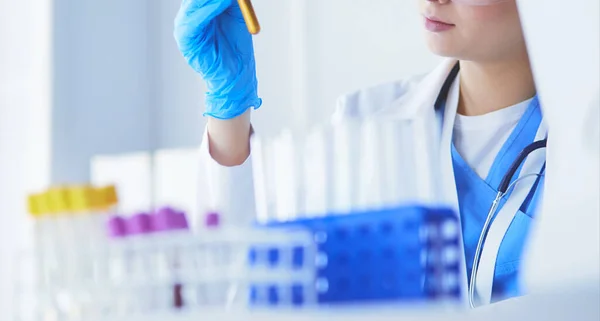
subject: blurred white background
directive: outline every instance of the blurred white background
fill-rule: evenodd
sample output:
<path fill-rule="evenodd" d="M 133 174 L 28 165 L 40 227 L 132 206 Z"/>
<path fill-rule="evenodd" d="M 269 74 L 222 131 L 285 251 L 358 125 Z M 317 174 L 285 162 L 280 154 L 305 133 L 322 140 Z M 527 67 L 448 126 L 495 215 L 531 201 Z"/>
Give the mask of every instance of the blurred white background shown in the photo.
<path fill-rule="evenodd" d="M 176 48 L 172 35 L 173 21 L 180 1 L 140 0 L 125 1 L 59 0 L 53 4 L 53 116 L 52 180 L 56 182 L 89 180 L 89 159 L 94 155 L 169 148 L 194 147 L 199 144 L 203 128 L 203 82 L 187 67 Z M 266 101 L 261 111 L 255 114 L 255 126 L 265 134 L 271 134 L 286 126 L 303 126 L 326 118 L 332 112 L 336 97 L 341 93 L 376 83 L 426 71 L 434 65 L 435 59 L 427 53 L 422 40 L 415 1 L 356 1 L 350 5 L 343 1 L 292 1 L 258 0 L 255 5 L 264 30 L 255 40 L 261 97 Z"/>
<path fill-rule="evenodd" d="M 153 204 L 173 203 L 190 211 L 195 211 L 193 182 L 196 178 L 194 156 L 204 128 L 203 109 L 204 86 L 200 78 L 189 69 L 177 50 L 172 36 L 173 20 L 180 2 L 157 0 L 0 0 L 0 156 L 0 239 L 0 262 L 9 262 L 14 249 L 26 243 L 28 236 L 25 195 L 51 184 L 89 182 L 118 182 L 124 211 L 145 209 Z M 349 3 L 343 0 L 255 0 L 254 5 L 264 30 L 255 39 L 260 94 L 265 104 L 254 116 L 255 128 L 266 135 L 273 135 L 285 127 L 301 128 L 327 121 L 340 94 L 367 86 L 428 71 L 439 60 L 426 50 L 421 33 L 416 1 L 358 0 Z M 11 264 L 0 264 L 0 311 L 9 311 Z"/>
<path fill-rule="evenodd" d="M 143 209 L 155 204 L 171 203 L 195 211 L 194 181 L 197 177 L 194 158 L 204 126 L 202 80 L 187 67 L 177 51 L 172 35 L 172 24 L 180 0 L 0 0 L 0 320 L 10 317 L 13 251 L 29 241 L 25 203 L 26 194 L 52 184 L 94 181 L 99 183 L 118 182 L 124 211 Z M 328 119 L 339 94 L 363 87 L 428 71 L 439 60 L 429 54 L 423 43 L 415 1 L 393 0 L 254 0 L 263 31 L 255 39 L 260 91 L 266 103 L 254 116 L 254 125 L 264 134 L 273 135 L 284 127 L 303 128 Z M 547 281 L 568 284 L 597 280 L 600 261 L 598 254 L 598 122 L 598 51 L 598 0 L 561 1 L 524 0 L 520 2 L 537 82 L 553 135 L 554 148 L 549 151 L 549 181 L 554 185 L 546 191 L 544 229 L 537 241 L 539 247 L 532 274 L 537 274 L 534 286 L 546 285 Z"/>

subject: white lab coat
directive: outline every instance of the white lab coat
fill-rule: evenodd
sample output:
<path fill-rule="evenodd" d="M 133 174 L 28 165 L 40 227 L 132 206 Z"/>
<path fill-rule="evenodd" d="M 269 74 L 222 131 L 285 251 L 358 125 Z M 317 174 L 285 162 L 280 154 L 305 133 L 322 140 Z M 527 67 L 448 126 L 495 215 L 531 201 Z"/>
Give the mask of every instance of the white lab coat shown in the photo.
<path fill-rule="evenodd" d="M 582 0 L 566 3 L 562 1 L 541 1 L 517 0 L 519 10 L 537 87 L 547 122 L 552 134 L 549 140 L 545 196 L 542 211 L 543 219 L 539 221 L 532 237 L 525 276 L 527 285 L 531 291 L 540 292 L 559 289 L 570 290 L 582 286 L 595 288 L 595 293 L 600 293 L 600 168 L 600 57 L 600 2 L 596 0 Z M 580 314 L 574 313 L 572 319 L 583 319 Z M 555 23 L 558 16 L 562 23 Z"/>
<path fill-rule="evenodd" d="M 373 87 L 343 96 L 338 101 L 338 105 L 333 117 L 333 122 L 339 122 L 352 117 L 362 118 L 376 116 L 393 117 L 406 120 L 420 120 L 436 123 L 434 105 L 440 91 L 452 68 L 456 64 L 456 60 L 446 60 L 429 74 Z M 207 193 L 201 196 L 201 202 L 210 208 L 218 209 L 224 216 L 226 223 L 246 223 L 254 217 L 255 208 L 251 156 L 242 165 L 234 167 L 222 167 L 209 156 L 207 135 L 205 131 L 201 152 L 201 162 L 205 171 L 201 180 L 202 188 Z M 495 263 L 500 243 L 514 216 L 533 184 L 527 182 L 517 185 L 510 199 L 497 216 L 497 221 L 492 226 L 482 256 L 477 283 L 477 291 L 483 303 L 490 302 Z M 458 203 L 451 154 L 451 137 L 456 110 L 456 106 L 452 108 L 446 108 L 441 128 L 440 165 L 441 171 L 442 201 L 458 210 Z M 543 163 L 543 154 L 533 154 L 524 165 L 522 172 L 528 173 L 539 171 Z M 539 131 L 537 139 L 545 137 L 545 128 Z M 466 290 L 466 273 L 461 273 L 465 276 L 462 281 Z"/>

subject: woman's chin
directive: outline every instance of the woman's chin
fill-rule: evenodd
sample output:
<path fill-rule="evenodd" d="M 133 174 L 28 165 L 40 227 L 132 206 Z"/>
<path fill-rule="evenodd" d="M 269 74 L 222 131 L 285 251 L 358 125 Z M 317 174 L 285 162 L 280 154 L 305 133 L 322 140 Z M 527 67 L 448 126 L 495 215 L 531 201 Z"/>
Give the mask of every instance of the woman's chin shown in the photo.
<path fill-rule="evenodd" d="M 456 44 L 456 41 L 450 41 L 446 39 L 441 39 L 434 36 L 427 38 L 427 45 L 430 51 L 434 54 L 441 57 L 452 58 L 458 58 L 462 56 L 465 52 L 461 50 Z M 431 39 L 436 38 L 438 39 Z"/>
<path fill-rule="evenodd" d="M 446 58 L 457 58 L 457 55 L 455 51 L 450 50 L 443 48 L 431 47 L 430 45 L 429 49 L 434 55 Z"/>

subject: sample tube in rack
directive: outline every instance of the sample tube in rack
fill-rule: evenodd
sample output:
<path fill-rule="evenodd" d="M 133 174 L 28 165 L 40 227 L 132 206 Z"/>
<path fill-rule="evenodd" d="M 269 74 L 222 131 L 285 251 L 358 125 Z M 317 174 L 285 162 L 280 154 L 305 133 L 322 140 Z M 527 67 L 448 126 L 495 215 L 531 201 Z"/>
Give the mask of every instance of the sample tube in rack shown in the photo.
<path fill-rule="evenodd" d="M 357 190 L 358 208 L 366 211 L 384 207 L 383 189 L 384 177 L 386 174 L 383 169 L 384 160 L 382 156 L 383 152 L 382 140 L 383 136 L 382 127 L 382 122 L 376 119 L 369 119 L 361 124 L 360 157 L 357 172 L 359 172 L 358 179 L 358 183 L 355 187 Z"/>
<path fill-rule="evenodd" d="M 60 186 L 52 187 L 47 191 L 47 202 L 49 209 L 49 226 L 48 241 L 53 250 L 54 257 L 52 259 L 56 264 L 60 263 L 62 266 L 55 266 L 56 277 L 60 278 L 59 282 L 64 282 L 66 283 L 73 282 L 76 277 L 74 273 L 70 272 L 75 270 L 72 265 L 74 258 L 74 254 L 71 250 L 72 243 L 75 238 L 75 229 L 72 222 L 70 212 L 70 206 L 68 198 L 68 188 Z M 68 262 L 66 267 L 62 264 Z"/>
<path fill-rule="evenodd" d="M 28 196 L 28 210 L 33 222 L 33 231 L 35 256 L 34 261 L 36 265 L 37 280 L 43 285 L 47 287 L 49 280 L 47 269 L 48 269 L 47 257 L 52 249 L 48 249 L 49 239 L 49 222 L 47 201 L 47 197 L 46 193 L 39 193 Z"/>
<path fill-rule="evenodd" d="M 349 213 L 356 209 L 358 204 L 359 162 L 361 150 L 360 145 L 355 142 L 360 141 L 360 135 L 361 123 L 355 120 L 348 120 L 335 125 L 333 129 L 333 149 L 334 155 L 333 159 L 335 166 L 333 166 L 333 188 L 334 192 L 333 201 L 333 212 L 342 213 Z"/>
<path fill-rule="evenodd" d="M 75 214 L 73 218 L 73 224 L 75 227 L 78 241 L 88 244 L 89 228 L 87 225 L 87 216 L 91 206 L 94 201 L 93 198 L 93 190 L 91 186 L 85 185 L 69 188 L 68 194 L 71 211 Z"/>
<path fill-rule="evenodd" d="M 118 197 L 114 184 L 109 186 L 99 187 L 85 186 L 74 191 L 74 197 L 78 202 L 78 211 L 84 215 L 84 224 L 85 231 L 90 240 L 92 246 L 96 246 L 100 243 L 106 241 L 105 228 L 111 213 L 115 212 L 118 204 Z"/>
<path fill-rule="evenodd" d="M 108 239 L 105 232 L 105 229 L 110 211 L 114 209 L 117 203 L 116 190 L 113 186 L 109 186 L 100 188 L 96 188 L 90 185 L 85 185 L 70 189 L 70 197 L 73 210 L 76 214 L 75 218 L 78 232 L 78 239 L 83 245 L 86 251 L 90 253 L 89 258 L 88 267 L 89 273 L 88 277 L 96 281 L 100 281 L 106 278 L 109 272 L 108 261 L 108 250 L 107 243 Z"/>

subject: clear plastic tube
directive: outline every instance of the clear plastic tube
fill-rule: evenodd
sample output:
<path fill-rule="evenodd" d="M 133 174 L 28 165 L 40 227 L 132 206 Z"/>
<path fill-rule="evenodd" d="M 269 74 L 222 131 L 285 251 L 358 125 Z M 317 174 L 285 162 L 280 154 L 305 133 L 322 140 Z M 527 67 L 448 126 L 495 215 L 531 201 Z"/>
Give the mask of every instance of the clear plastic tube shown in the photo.
<path fill-rule="evenodd" d="M 47 197 L 50 212 L 49 219 L 47 223 L 48 239 L 48 245 L 52 248 L 51 252 L 52 257 L 49 258 L 51 262 L 50 273 L 56 284 L 61 284 L 75 285 L 78 276 L 73 272 L 77 269 L 73 266 L 74 262 L 74 253 L 67 250 L 70 246 L 75 238 L 75 230 L 72 223 L 70 215 L 68 196 L 68 189 L 60 187 L 55 187 L 48 190 Z M 66 261 L 66 267 L 62 265 Z"/>
<path fill-rule="evenodd" d="M 286 221 L 291 219 L 295 219 L 300 211 L 299 206 L 299 189 L 298 171 L 300 159 L 296 155 L 297 144 L 291 131 L 286 130 L 274 141 L 275 151 L 275 164 L 274 164 L 276 188 L 275 192 L 276 198 L 276 215 L 279 221 Z"/>
<path fill-rule="evenodd" d="M 382 121 L 381 128 L 382 133 L 381 141 L 383 150 L 381 155 L 382 159 L 382 168 L 384 172 L 382 194 L 383 192 L 383 202 L 385 206 L 394 206 L 399 204 L 408 199 L 410 195 L 409 191 L 413 189 L 412 171 L 413 165 L 412 159 L 410 159 L 410 148 L 413 139 L 408 134 L 406 121 L 390 120 Z"/>
<path fill-rule="evenodd" d="M 307 216 L 325 215 L 332 205 L 331 199 L 332 193 L 332 176 L 331 147 L 332 149 L 331 138 L 331 131 L 321 127 L 318 127 L 308 133 L 304 147 L 304 171 L 302 176 L 304 189 L 305 201 L 304 209 Z"/>
<path fill-rule="evenodd" d="M 358 204 L 357 198 L 359 179 L 359 172 L 360 144 L 356 144 L 360 139 L 360 124 L 358 121 L 349 119 L 334 126 L 333 133 L 333 149 L 334 153 L 333 157 L 334 161 L 333 176 L 334 191 L 333 206 L 331 210 L 338 213 L 349 213 L 356 209 Z"/>
<path fill-rule="evenodd" d="M 416 174 L 416 182 L 415 189 L 417 194 L 415 199 L 425 204 L 433 204 L 439 201 L 440 194 L 438 190 L 440 184 L 435 183 L 440 179 L 439 168 L 437 147 L 439 143 L 438 135 L 435 126 L 429 126 L 435 120 L 430 118 L 414 120 L 411 124 L 412 135 L 415 139 L 413 155 L 415 164 L 414 171 Z"/>
<path fill-rule="evenodd" d="M 384 197 L 382 188 L 383 186 L 385 173 L 382 164 L 385 160 L 382 156 L 384 151 L 383 147 L 384 143 L 382 140 L 383 133 L 381 120 L 375 119 L 369 119 L 364 122 L 361 127 L 361 135 L 360 146 L 361 144 L 360 158 L 358 171 L 359 175 L 359 181 L 356 187 L 358 190 L 358 205 L 360 209 L 371 210 L 383 207 Z"/>
<path fill-rule="evenodd" d="M 49 273 L 49 258 L 55 249 L 51 245 L 50 241 L 51 241 L 49 228 L 50 228 L 48 200 L 47 192 L 38 194 L 30 195 L 28 199 L 29 206 L 29 210 L 32 220 L 34 243 L 34 262 L 31 263 L 35 266 L 35 277 L 39 285 L 43 289 L 49 289 L 51 279 Z M 21 266 L 18 267 L 20 270 Z"/>
<path fill-rule="evenodd" d="M 93 272 L 92 277 L 95 282 L 105 279 L 109 272 L 109 267 L 107 263 L 108 252 L 105 245 L 108 239 L 106 232 L 106 226 L 111 214 L 116 213 L 117 211 L 118 200 L 115 185 L 98 188 L 91 188 L 90 192 L 88 204 L 89 211 L 83 217 L 83 228 L 88 235 L 86 236 L 89 248 L 92 252 L 98 254 L 92 259 L 91 266 Z"/>
<path fill-rule="evenodd" d="M 255 196 L 257 221 L 261 223 L 267 223 L 273 219 L 273 208 L 272 201 L 274 198 L 271 178 L 273 177 L 271 170 L 272 166 L 271 162 L 272 162 L 270 150 L 271 146 L 267 140 L 255 134 L 251 140 L 251 144 L 253 159 L 253 178 Z"/>
<path fill-rule="evenodd" d="M 93 241 L 97 236 L 97 230 L 103 227 L 96 227 L 92 219 L 93 213 L 100 202 L 100 198 L 93 187 L 88 185 L 72 187 L 67 191 L 70 211 L 69 215 L 64 218 L 69 222 L 71 232 L 70 239 L 71 247 L 75 252 L 82 253 L 78 256 L 81 262 L 74 262 L 80 266 L 75 268 L 82 271 L 79 279 L 87 284 L 91 284 L 95 278 L 96 270 L 94 266 L 95 260 L 81 259 L 85 257 L 84 253 L 96 253 L 91 257 L 95 258 L 98 252 L 97 248 L 92 246 Z"/>

